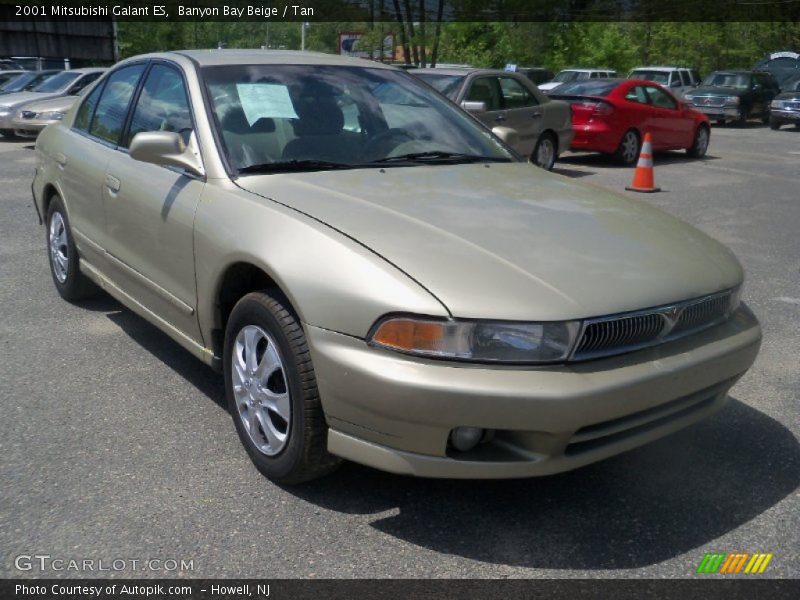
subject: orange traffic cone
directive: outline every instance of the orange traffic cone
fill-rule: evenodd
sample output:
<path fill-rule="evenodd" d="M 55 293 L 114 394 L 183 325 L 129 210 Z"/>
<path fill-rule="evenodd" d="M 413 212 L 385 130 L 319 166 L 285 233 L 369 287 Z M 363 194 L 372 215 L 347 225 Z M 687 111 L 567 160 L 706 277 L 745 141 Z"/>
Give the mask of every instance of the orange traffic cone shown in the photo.
<path fill-rule="evenodd" d="M 625 190 L 640 192 L 659 192 L 661 188 L 655 187 L 651 134 L 645 133 L 644 139 L 631 185 L 626 187 Z"/>

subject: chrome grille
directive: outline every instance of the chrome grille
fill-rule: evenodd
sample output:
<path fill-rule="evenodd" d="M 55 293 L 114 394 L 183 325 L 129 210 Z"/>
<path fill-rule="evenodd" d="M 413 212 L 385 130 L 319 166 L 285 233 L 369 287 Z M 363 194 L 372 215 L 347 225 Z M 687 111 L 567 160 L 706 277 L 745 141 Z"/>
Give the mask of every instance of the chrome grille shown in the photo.
<path fill-rule="evenodd" d="M 731 299 L 733 294 L 732 290 L 692 300 L 637 312 L 585 320 L 572 360 L 579 361 L 624 353 L 672 340 L 697 332 L 720 323 L 730 315 L 732 307 Z"/>
<path fill-rule="evenodd" d="M 725 97 L 719 96 L 693 96 L 692 102 L 695 106 L 704 107 L 721 107 L 725 105 Z"/>

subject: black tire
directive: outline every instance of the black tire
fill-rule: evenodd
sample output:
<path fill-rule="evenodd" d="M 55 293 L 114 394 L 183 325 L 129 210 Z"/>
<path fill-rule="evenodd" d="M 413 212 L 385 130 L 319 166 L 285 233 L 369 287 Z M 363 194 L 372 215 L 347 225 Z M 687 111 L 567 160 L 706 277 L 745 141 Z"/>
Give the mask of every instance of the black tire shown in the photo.
<path fill-rule="evenodd" d="M 622 137 L 617 149 L 614 154 L 615 160 L 622 165 L 629 166 L 636 164 L 641 150 L 641 137 L 636 130 L 630 128 Z M 633 147 L 631 144 L 635 137 L 635 152 L 632 151 Z"/>
<path fill-rule="evenodd" d="M 736 122 L 737 126 L 742 127 L 746 127 L 748 121 L 750 117 L 749 112 L 746 108 L 741 108 L 738 115 Z"/>
<path fill-rule="evenodd" d="M 0 133 L 3 137 L 11 139 L 15 139 L 14 130 L 8 129 L 0 129 Z"/>
<path fill-rule="evenodd" d="M 80 270 L 79 263 L 80 259 L 73 239 L 66 210 L 60 197 L 54 195 L 48 207 L 45 224 L 46 246 L 52 279 L 59 294 L 64 300 L 75 302 L 95 295 L 99 290 Z M 63 238 L 62 243 L 51 246 L 51 230 L 54 226 L 54 219 L 60 219 L 61 226 L 56 227 L 60 232 L 63 225 Z M 60 271 L 57 275 L 57 260 L 53 253 L 57 251 L 62 257 L 66 255 L 66 273 Z"/>
<path fill-rule="evenodd" d="M 761 120 L 764 125 L 767 125 L 771 120 L 770 113 L 766 110 L 762 115 L 762 116 Z"/>
<path fill-rule="evenodd" d="M 697 127 L 692 146 L 685 151 L 687 151 L 687 155 L 693 158 L 702 158 L 706 154 L 710 140 L 710 128 L 704 124 Z M 703 135 L 705 135 L 705 142 L 703 139 Z"/>
<path fill-rule="evenodd" d="M 223 365 L 227 402 L 238 434 L 253 463 L 264 476 L 279 484 L 297 484 L 320 477 L 334 470 L 341 460 L 327 452 L 327 426 L 318 391 L 313 367 L 304 332 L 298 320 L 288 308 L 286 302 L 276 294 L 262 291 L 248 294 L 239 300 L 232 311 L 226 327 L 223 356 Z M 247 326 L 259 328 L 270 336 L 274 342 L 281 361 L 280 371 L 284 390 L 288 392 L 291 411 L 284 430 L 286 438 L 281 448 L 271 455 L 266 453 L 255 444 L 246 428 L 234 390 L 233 360 L 237 337 Z M 263 434 L 263 428 L 259 425 L 259 431 Z"/>
<path fill-rule="evenodd" d="M 780 128 L 782 124 L 779 120 L 778 120 L 774 118 L 770 118 L 769 121 L 769 125 L 770 129 L 775 130 L 781 129 Z"/>
<path fill-rule="evenodd" d="M 552 170 L 555 163 L 558 152 L 558 143 L 554 135 L 549 132 L 545 132 L 538 138 L 530 159 L 532 163 L 546 170 Z M 545 156 L 540 157 L 540 153 L 544 153 Z M 549 151 L 544 150 L 549 149 Z"/>

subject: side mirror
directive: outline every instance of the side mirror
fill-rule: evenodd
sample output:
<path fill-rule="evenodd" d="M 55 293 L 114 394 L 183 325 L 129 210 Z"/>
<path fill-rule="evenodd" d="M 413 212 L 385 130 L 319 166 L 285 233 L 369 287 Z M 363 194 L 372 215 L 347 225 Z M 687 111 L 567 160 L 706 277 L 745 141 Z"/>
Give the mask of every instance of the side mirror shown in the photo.
<path fill-rule="evenodd" d="M 151 132 L 143 132 L 136 134 L 130 144 L 129 153 L 132 158 L 139 161 L 164 166 L 175 166 L 181 168 L 198 176 L 203 176 L 204 172 L 199 160 L 184 143 L 182 138 L 178 133 L 163 131 L 155 131 Z"/>
<path fill-rule="evenodd" d="M 519 142 L 519 136 L 517 132 L 513 129 L 506 127 L 501 126 L 497 126 L 492 129 L 492 133 L 495 135 L 508 145 L 515 148 Z"/>
<path fill-rule="evenodd" d="M 485 102 L 481 101 L 464 101 L 460 104 L 462 108 L 467 111 L 474 114 L 483 113 L 487 111 L 487 106 Z"/>

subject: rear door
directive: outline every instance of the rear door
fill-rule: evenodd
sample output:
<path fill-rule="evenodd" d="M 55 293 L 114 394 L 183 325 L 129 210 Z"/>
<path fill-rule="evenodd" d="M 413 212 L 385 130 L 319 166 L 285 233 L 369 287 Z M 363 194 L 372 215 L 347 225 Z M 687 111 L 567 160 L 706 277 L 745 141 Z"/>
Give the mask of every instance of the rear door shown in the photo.
<path fill-rule="evenodd" d="M 531 155 L 542 129 L 543 119 L 542 107 L 536 97 L 526 88 L 524 84 L 515 78 L 503 76 L 498 78 L 501 92 L 503 105 L 507 119 L 505 125 L 515 130 L 519 137 L 519 142 L 515 150 L 525 156 Z"/>
<path fill-rule="evenodd" d="M 128 153 L 130 142 L 137 133 L 151 131 L 168 131 L 180 133 L 187 145 L 196 149 L 192 111 L 183 75 L 179 68 L 168 63 L 154 62 L 147 73 L 140 92 L 135 100 L 127 128 L 120 137 L 119 148 L 109 160 L 104 183 L 105 211 L 109 241 L 108 252 L 113 256 L 112 265 L 115 271 L 115 279 L 126 292 L 156 315 L 195 341 L 201 341 L 195 313 L 196 299 L 193 241 L 193 220 L 204 184 L 203 180 L 176 167 L 166 167 L 134 160 Z"/>

